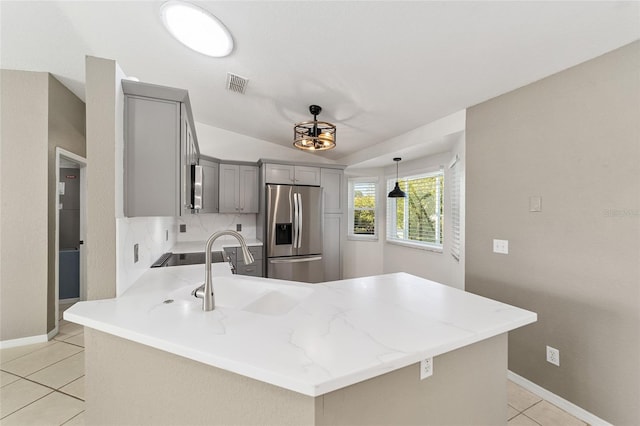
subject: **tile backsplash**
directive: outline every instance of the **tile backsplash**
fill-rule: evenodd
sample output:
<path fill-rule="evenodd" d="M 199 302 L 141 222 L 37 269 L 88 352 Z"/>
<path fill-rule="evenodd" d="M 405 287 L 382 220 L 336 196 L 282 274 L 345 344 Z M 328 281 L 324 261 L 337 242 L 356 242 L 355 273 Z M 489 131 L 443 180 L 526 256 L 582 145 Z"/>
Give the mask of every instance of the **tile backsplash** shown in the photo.
<path fill-rule="evenodd" d="M 178 242 L 205 241 L 214 232 L 228 229 L 236 230 L 238 224 L 243 228 L 240 232 L 244 237 L 252 239 L 256 237 L 256 215 L 250 214 L 193 214 L 178 218 L 168 217 L 152 217 L 122 218 L 116 219 L 117 249 L 117 274 L 116 295 L 120 296 L 164 253 L 168 252 Z M 134 245 L 138 245 L 137 253 L 138 261 L 134 261 Z M 179 229 L 180 225 L 186 225 L 186 232 L 180 234 Z"/>
<path fill-rule="evenodd" d="M 208 237 L 216 231 L 227 230 L 236 230 L 239 223 L 242 228 L 240 232 L 245 238 L 256 238 L 256 214 L 194 214 L 192 215 L 187 215 L 177 218 L 177 224 L 175 228 L 178 242 L 206 241 Z M 186 232 L 179 232 L 178 230 L 180 225 L 186 225 Z"/>
<path fill-rule="evenodd" d="M 177 219 L 172 217 L 140 217 L 136 218 L 116 218 L 117 250 L 117 274 L 116 295 L 118 296 L 125 292 L 162 254 L 170 250 L 175 243 L 178 229 L 177 224 Z M 134 263 L 134 247 L 137 243 L 138 247 L 138 261 Z"/>

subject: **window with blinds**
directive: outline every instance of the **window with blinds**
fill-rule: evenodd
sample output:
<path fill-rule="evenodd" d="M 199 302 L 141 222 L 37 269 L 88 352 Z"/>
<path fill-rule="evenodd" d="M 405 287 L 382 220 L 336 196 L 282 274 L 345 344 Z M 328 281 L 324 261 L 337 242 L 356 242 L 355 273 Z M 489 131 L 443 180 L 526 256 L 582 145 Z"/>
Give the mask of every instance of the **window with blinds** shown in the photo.
<path fill-rule="evenodd" d="M 376 222 L 376 208 L 377 202 L 376 198 L 377 192 L 377 181 L 374 179 L 362 179 L 353 179 L 349 181 L 349 236 L 354 237 L 374 238 L 377 237 Z"/>
<path fill-rule="evenodd" d="M 461 253 L 461 215 L 460 211 L 461 203 L 461 181 L 459 161 L 458 155 L 456 155 L 452 163 L 449 167 L 450 171 L 449 185 L 451 196 L 451 222 L 452 230 L 450 252 L 453 258 L 459 262 Z"/>
<path fill-rule="evenodd" d="M 407 198 L 389 198 L 387 204 L 387 240 L 393 242 L 406 242 L 416 245 L 420 245 L 430 248 L 442 249 L 443 239 L 443 212 L 444 174 L 442 170 L 432 173 L 403 177 L 398 181 L 400 188 L 407 194 Z M 387 183 L 388 192 L 395 186 L 395 179 L 390 179 Z"/>

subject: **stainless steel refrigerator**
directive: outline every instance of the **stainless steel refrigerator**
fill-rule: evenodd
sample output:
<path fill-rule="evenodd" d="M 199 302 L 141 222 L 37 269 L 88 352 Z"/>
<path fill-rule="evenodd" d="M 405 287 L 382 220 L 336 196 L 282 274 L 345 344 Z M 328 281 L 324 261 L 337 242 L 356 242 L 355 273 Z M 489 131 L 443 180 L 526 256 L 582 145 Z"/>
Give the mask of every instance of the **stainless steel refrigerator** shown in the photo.
<path fill-rule="evenodd" d="M 324 276 L 322 256 L 323 252 L 323 200 L 321 187 L 268 184 L 266 190 L 266 258 L 267 277 L 281 279 L 315 283 L 324 281 Z"/>

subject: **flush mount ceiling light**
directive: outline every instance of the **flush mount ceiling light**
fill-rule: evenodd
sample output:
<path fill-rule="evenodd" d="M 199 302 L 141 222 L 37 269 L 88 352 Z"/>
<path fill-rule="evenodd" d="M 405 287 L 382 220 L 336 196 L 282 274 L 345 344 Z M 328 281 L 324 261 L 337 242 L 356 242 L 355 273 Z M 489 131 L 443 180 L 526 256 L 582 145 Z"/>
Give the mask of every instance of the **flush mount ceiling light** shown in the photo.
<path fill-rule="evenodd" d="M 336 126 L 330 123 L 321 121 L 317 121 L 317 117 L 323 109 L 317 105 L 310 105 L 309 110 L 314 117 L 313 121 L 306 121 L 295 124 L 294 129 L 294 146 L 300 149 L 310 151 L 322 151 L 331 149 L 336 146 L 335 140 L 336 130 Z"/>
<path fill-rule="evenodd" d="M 406 193 L 400 189 L 398 181 L 399 180 L 398 175 L 399 177 L 398 171 L 399 163 L 402 159 L 398 157 L 392 159 L 396 162 L 397 169 L 395 186 L 394 188 L 388 195 L 389 198 L 406 198 Z"/>
<path fill-rule="evenodd" d="M 161 5 L 161 12 L 163 23 L 167 29 L 175 38 L 186 46 L 200 53 L 214 57 L 225 57 L 233 50 L 233 40 L 230 33 L 221 21 L 207 11 L 192 4 L 176 0 L 171 0 Z"/>

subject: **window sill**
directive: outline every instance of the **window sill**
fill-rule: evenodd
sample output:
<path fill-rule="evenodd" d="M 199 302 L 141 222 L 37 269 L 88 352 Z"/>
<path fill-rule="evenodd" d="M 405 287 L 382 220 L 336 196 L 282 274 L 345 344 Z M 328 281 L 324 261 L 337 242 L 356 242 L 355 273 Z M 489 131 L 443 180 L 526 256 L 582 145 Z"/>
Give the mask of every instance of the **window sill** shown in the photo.
<path fill-rule="evenodd" d="M 347 240 L 354 241 L 378 241 L 378 237 L 374 235 L 347 235 Z"/>
<path fill-rule="evenodd" d="M 444 253 L 443 252 L 443 248 L 441 247 L 430 246 L 422 244 L 404 241 L 387 239 L 386 242 L 390 244 L 411 248 L 416 249 L 428 251 L 440 254 Z"/>

